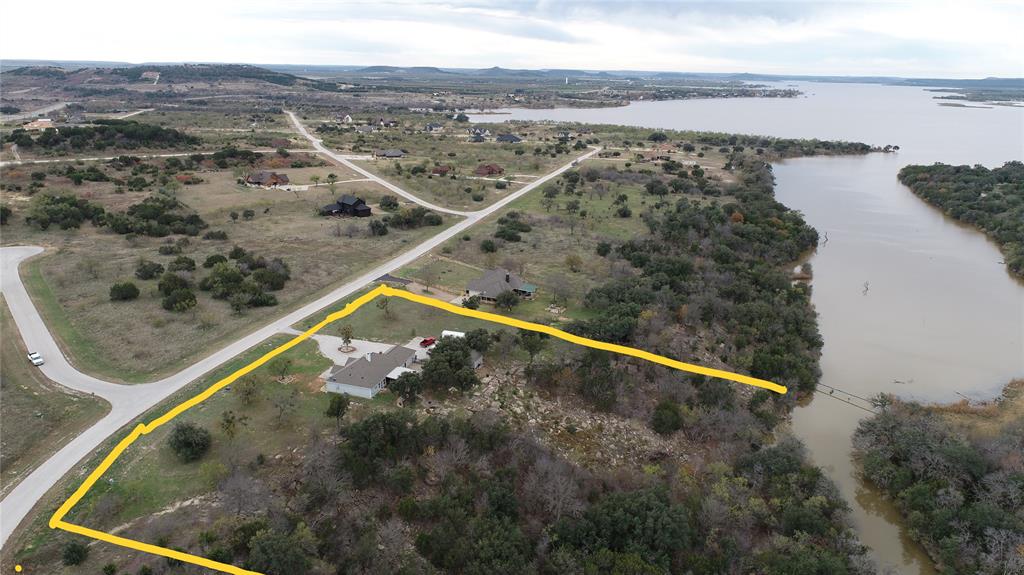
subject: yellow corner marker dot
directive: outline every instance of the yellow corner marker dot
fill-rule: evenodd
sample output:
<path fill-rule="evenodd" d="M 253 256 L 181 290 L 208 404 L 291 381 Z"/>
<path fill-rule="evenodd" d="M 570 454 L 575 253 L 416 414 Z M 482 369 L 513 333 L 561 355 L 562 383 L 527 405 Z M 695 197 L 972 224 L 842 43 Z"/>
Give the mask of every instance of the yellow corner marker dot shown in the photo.
<path fill-rule="evenodd" d="M 19 573 L 22 572 L 23 569 L 21 565 L 19 563 L 17 566 L 16 564 L 14 570 Z"/>

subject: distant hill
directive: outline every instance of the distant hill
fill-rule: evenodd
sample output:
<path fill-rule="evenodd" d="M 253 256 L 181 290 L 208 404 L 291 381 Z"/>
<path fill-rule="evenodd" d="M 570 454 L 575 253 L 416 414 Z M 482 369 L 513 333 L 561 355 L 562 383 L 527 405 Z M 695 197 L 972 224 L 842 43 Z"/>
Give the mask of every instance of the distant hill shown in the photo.
<path fill-rule="evenodd" d="M 445 75 L 454 73 L 435 67 L 418 66 L 414 67 L 407 67 L 385 66 L 382 65 L 378 66 L 372 66 L 361 68 L 354 70 L 355 73 L 365 74 L 369 73 L 376 74 L 415 75 Z"/>
<path fill-rule="evenodd" d="M 261 81 L 284 86 L 298 86 L 327 91 L 335 91 L 337 87 L 335 83 L 316 80 L 245 64 L 172 64 L 168 65 L 142 65 L 125 68 L 115 68 L 111 72 L 131 80 L 140 80 L 144 72 L 159 72 L 161 82 L 170 82 L 245 80 Z"/>

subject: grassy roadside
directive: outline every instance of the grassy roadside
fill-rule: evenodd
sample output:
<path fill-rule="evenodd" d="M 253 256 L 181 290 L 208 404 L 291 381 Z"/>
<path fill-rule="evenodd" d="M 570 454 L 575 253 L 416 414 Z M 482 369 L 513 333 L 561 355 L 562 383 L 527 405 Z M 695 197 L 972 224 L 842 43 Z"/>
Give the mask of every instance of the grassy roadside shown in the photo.
<path fill-rule="evenodd" d="M 41 268 L 46 259 L 54 255 L 45 255 L 26 261 L 22 266 L 22 275 L 25 286 L 44 320 L 70 361 L 81 371 L 116 382 L 131 383 L 141 383 L 155 380 L 180 370 L 225 344 L 248 334 L 275 319 L 283 316 L 328 293 L 366 268 L 360 266 L 344 276 L 332 278 L 330 284 L 270 309 L 270 317 L 250 313 L 250 319 L 257 320 L 243 323 L 206 342 L 201 349 L 147 370 L 134 369 L 128 365 L 111 361 L 93 340 L 77 329 L 44 276 Z M 456 220 L 446 219 L 443 226 L 415 230 L 411 238 L 403 238 L 396 248 L 400 249 L 414 245 L 425 238 L 427 232 L 441 233 Z M 401 251 L 392 251 L 383 256 L 381 260 L 397 255 Z"/>
<path fill-rule="evenodd" d="M 75 470 L 64 477 L 37 506 L 24 525 L 12 535 L 0 558 L 0 567 L 10 573 L 15 562 L 21 562 L 28 573 L 32 564 L 59 563 L 60 544 L 72 536 L 50 529 L 47 524 L 52 514 L 79 486 L 84 479 L 100 462 L 138 423 L 151 421 L 178 404 L 251 362 L 290 338 L 282 335 L 270 338 L 223 364 L 204 377 L 191 383 L 147 411 L 112 435 L 104 442 Z M 67 519 L 76 522 L 77 514 L 92 500 L 93 494 L 89 493 Z"/>
<path fill-rule="evenodd" d="M 4 494 L 46 458 L 109 411 L 109 405 L 100 399 L 63 388 L 48 379 L 24 358 L 27 351 L 17 332 L 5 300 L 0 299 L 0 329 L 5 335 L 0 343 L 0 440 L 2 447 L 0 454 L 0 494 Z"/>

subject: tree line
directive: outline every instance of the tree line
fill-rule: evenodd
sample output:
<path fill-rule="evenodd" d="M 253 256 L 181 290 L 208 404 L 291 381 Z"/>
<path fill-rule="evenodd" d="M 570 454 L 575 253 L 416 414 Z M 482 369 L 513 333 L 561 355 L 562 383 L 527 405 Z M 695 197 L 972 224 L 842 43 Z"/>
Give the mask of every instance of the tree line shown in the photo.
<path fill-rule="evenodd" d="M 1018 277 L 1024 277 L 1024 162 L 1012 161 L 993 169 L 981 165 L 969 166 L 964 165 L 956 166 L 937 163 L 930 166 L 908 165 L 899 172 L 899 180 L 921 198 L 943 210 L 949 216 L 980 229 L 1001 247 L 1008 269 Z"/>

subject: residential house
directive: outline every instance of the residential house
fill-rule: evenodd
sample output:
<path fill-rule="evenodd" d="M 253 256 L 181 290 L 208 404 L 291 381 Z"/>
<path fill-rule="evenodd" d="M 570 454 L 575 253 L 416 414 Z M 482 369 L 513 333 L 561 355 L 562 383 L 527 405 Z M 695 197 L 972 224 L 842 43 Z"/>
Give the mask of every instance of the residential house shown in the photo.
<path fill-rule="evenodd" d="M 289 179 L 287 175 L 269 171 L 257 171 L 249 174 L 245 179 L 245 183 L 250 186 L 256 186 L 266 188 L 275 188 L 279 186 L 289 184 Z"/>
<path fill-rule="evenodd" d="M 444 131 L 445 127 L 443 124 L 433 123 L 429 123 L 424 126 L 424 131 L 433 133 L 434 132 L 440 132 Z"/>
<path fill-rule="evenodd" d="M 432 169 L 431 174 L 441 176 L 446 176 L 454 170 L 453 166 L 449 165 L 439 165 L 441 166 L 436 166 Z"/>
<path fill-rule="evenodd" d="M 486 138 L 491 136 L 490 130 L 485 128 L 470 128 L 468 133 L 472 136 L 480 136 Z"/>
<path fill-rule="evenodd" d="M 384 127 L 396 127 L 400 124 L 396 120 L 392 119 L 384 119 L 382 116 L 378 121 L 379 126 Z"/>
<path fill-rule="evenodd" d="M 46 118 L 39 118 L 23 125 L 22 128 L 28 131 L 42 131 L 48 129 L 56 129 L 52 119 Z"/>
<path fill-rule="evenodd" d="M 350 115 L 346 114 L 346 115 L 339 117 L 339 123 L 348 124 L 352 124 L 354 121 L 352 117 Z"/>
<path fill-rule="evenodd" d="M 383 353 L 371 353 L 354 360 L 350 360 L 343 366 L 334 366 L 325 375 L 325 391 L 332 393 L 342 393 L 364 398 L 371 398 L 405 373 L 414 371 L 409 368 L 413 363 L 416 355 L 415 350 L 402 346 L 396 346 Z"/>
<path fill-rule="evenodd" d="M 495 268 L 486 272 L 480 277 L 469 282 L 465 291 L 465 296 L 479 296 L 482 301 L 494 303 L 498 295 L 507 291 L 511 291 L 521 297 L 529 299 L 535 295 L 538 287 L 524 281 L 518 276 L 510 271 L 503 268 Z"/>
<path fill-rule="evenodd" d="M 361 134 L 366 134 L 374 132 L 375 130 L 374 126 L 370 125 L 359 125 L 361 126 L 356 126 L 355 131 Z"/>
<path fill-rule="evenodd" d="M 485 177 L 490 176 L 497 176 L 504 173 L 504 169 L 496 164 L 480 164 L 474 172 L 476 175 Z"/>
<path fill-rule="evenodd" d="M 370 207 L 366 205 L 365 200 L 351 195 L 345 194 L 334 203 L 321 208 L 321 215 L 343 215 L 359 217 L 367 217 L 371 215 L 372 211 Z"/>
<path fill-rule="evenodd" d="M 496 141 L 500 143 L 521 143 L 523 139 L 513 134 L 508 133 L 506 134 L 501 134 L 497 136 Z"/>
<path fill-rule="evenodd" d="M 485 137 L 481 135 L 473 135 L 467 140 L 471 143 L 481 143 L 486 141 Z"/>
<path fill-rule="evenodd" d="M 384 150 L 379 150 L 375 152 L 375 156 L 382 158 L 395 159 L 404 157 L 405 153 L 399 149 L 386 149 Z"/>

